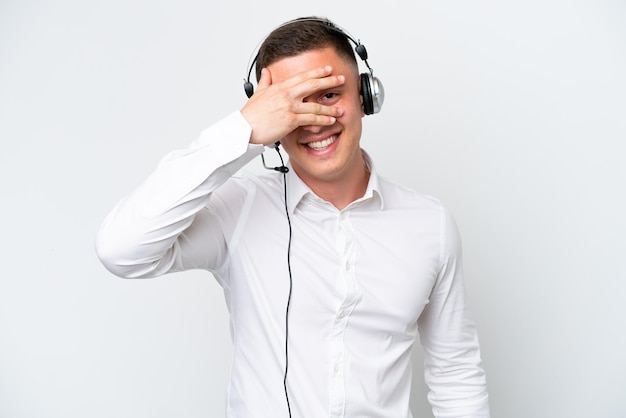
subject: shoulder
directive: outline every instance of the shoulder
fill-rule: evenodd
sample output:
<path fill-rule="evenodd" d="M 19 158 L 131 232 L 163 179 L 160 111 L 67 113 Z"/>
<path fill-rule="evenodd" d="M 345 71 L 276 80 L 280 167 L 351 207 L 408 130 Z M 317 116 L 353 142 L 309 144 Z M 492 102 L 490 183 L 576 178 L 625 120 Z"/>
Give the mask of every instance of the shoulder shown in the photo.
<path fill-rule="evenodd" d="M 412 188 L 388 179 L 379 175 L 378 178 L 378 186 L 386 209 L 394 209 L 419 210 L 432 211 L 437 213 L 442 212 L 447 212 L 446 208 L 439 199 L 431 195 L 420 192 Z"/>
<path fill-rule="evenodd" d="M 460 235 L 456 222 L 452 213 L 440 199 L 431 195 L 419 192 L 414 189 L 379 176 L 378 180 L 380 193 L 384 202 L 384 211 L 393 216 L 404 220 L 407 227 L 416 226 L 421 231 L 428 230 L 436 236 L 443 249 L 457 248 L 460 244 Z"/>

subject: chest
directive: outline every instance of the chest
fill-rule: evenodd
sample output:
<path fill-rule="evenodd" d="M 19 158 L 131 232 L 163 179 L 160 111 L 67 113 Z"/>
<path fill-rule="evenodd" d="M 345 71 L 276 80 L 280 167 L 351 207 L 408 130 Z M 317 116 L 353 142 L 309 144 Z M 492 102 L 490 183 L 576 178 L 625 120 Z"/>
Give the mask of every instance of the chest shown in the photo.
<path fill-rule="evenodd" d="M 262 296 L 267 299 L 276 298 L 277 306 L 284 307 L 284 297 L 289 281 L 289 270 L 291 271 L 292 289 L 291 314 L 295 320 L 304 325 L 326 328 L 339 316 L 349 313 L 353 330 L 384 330 L 388 333 L 402 335 L 413 328 L 427 302 L 439 268 L 439 225 L 436 220 L 413 213 L 403 213 L 392 211 L 375 213 L 354 211 L 348 213 L 318 212 L 298 212 L 291 219 L 291 235 L 286 219 L 282 222 L 274 222 L 272 230 L 263 230 L 262 223 L 250 222 L 242 234 L 237 250 L 238 254 L 254 254 L 262 260 L 253 269 L 258 278 L 248 277 L 255 289 L 269 289 Z M 277 317 L 281 316 L 280 308 Z"/>

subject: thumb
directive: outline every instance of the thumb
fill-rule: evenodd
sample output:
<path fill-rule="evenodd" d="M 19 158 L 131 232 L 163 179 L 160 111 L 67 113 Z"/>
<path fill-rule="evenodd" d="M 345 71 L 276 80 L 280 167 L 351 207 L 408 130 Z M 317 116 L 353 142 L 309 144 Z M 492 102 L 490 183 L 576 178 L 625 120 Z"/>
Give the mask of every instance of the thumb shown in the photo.
<path fill-rule="evenodd" d="M 270 71 L 266 68 L 261 69 L 261 76 L 258 83 L 258 89 L 262 89 L 267 87 L 272 84 L 271 75 Z"/>

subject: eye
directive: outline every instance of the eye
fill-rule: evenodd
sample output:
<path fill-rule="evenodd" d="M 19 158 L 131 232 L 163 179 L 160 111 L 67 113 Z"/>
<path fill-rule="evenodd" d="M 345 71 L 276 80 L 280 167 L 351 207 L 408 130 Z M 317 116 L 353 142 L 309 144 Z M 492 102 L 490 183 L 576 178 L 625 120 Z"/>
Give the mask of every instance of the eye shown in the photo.
<path fill-rule="evenodd" d="M 339 98 L 339 93 L 335 92 L 327 92 L 320 96 L 319 101 L 321 102 L 332 103 L 336 102 Z"/>

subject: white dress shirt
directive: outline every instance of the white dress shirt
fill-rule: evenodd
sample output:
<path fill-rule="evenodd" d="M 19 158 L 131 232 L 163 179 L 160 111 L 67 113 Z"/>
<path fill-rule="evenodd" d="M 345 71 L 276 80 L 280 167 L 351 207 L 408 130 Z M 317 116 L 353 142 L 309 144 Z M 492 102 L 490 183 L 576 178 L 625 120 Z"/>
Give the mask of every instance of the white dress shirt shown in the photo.
<path fill-rule="evenodd" d="M 292 229 L 290 258 L 293 286 L 289 314 L 288 394 L 293 417 L 411 417 L 409 402 L 412 373 L 410 358 L 413 342 L 419 337 L 425 351 L 425 379 L 430 389 L 428 397 L 436 417 L 489 417 L 488 398 L 476 331 L 469 317 L 465 299 L 459 234 L 452 218 L 437 200 L 378 177 L 365 153 L 371 175 L 365 195 L 340 211 L 314 194 L 291 169 L 286 176 L 288 210 Z M 286 309 L 290 280 L 286 254 L 290 236 L 285 208 L 283 175 L 272 171 L 259 177 L 239 170 L 265 148 L 249 144 L 250 127 L 238 111 L 206 130 L 188 149 L 169 153 L 150 177 L 115 207 L 101 227 L 96 242 L 97 253 L 107 269 L 119 276 L 130 278 L 152 277 L 189 269 L 205 269 L 212 272 L 224 290 L 231 321 L 234 355 L 227 397 L 227 416 L 234 418 L 263 417 L 288 417 L 284 388 Z"/>

